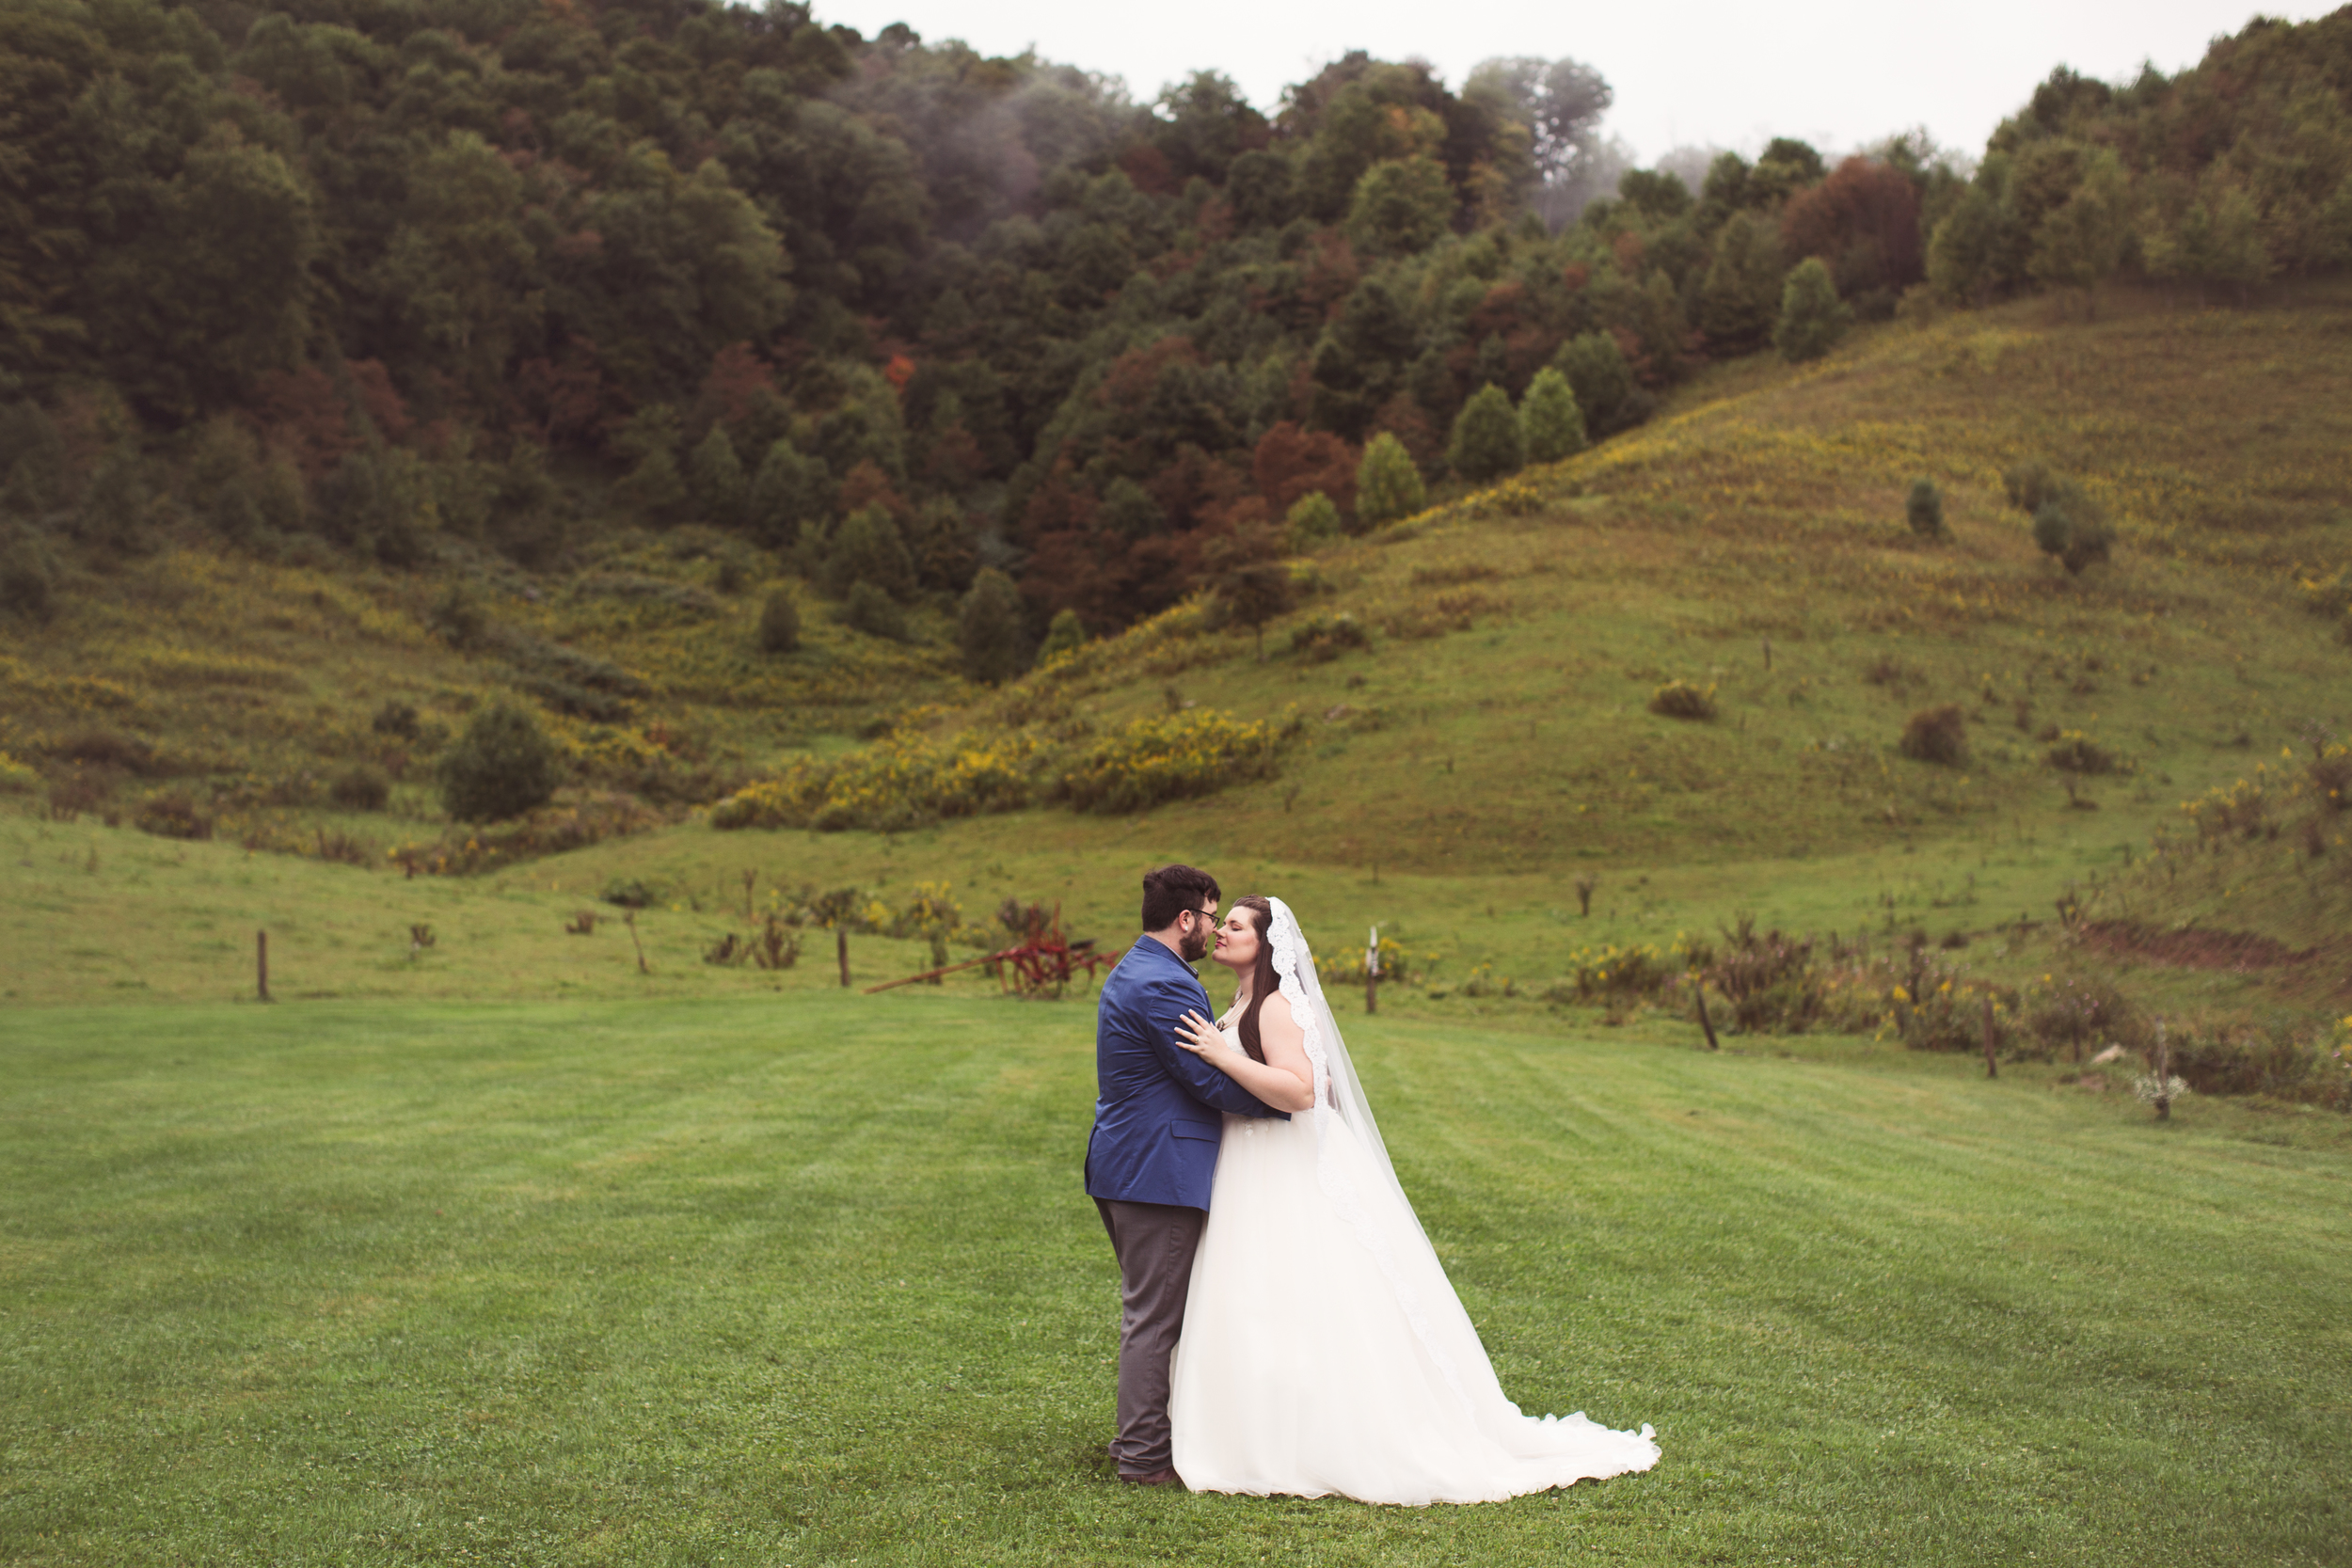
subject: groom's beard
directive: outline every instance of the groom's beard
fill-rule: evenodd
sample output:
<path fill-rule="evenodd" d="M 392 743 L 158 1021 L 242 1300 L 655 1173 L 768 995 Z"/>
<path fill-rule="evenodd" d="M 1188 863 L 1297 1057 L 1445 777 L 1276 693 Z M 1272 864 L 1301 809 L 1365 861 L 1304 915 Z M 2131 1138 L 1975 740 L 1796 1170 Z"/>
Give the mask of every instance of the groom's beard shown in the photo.
<path fill-rule="evenodd" d="M 1188 963 L 1198 963 L 1207 955 L 1212 940 L 1212 932 L 1204 927 L 1198 927 L 1190 933 L 1180 937 L 1180 949 L 1182 958 Z"/>

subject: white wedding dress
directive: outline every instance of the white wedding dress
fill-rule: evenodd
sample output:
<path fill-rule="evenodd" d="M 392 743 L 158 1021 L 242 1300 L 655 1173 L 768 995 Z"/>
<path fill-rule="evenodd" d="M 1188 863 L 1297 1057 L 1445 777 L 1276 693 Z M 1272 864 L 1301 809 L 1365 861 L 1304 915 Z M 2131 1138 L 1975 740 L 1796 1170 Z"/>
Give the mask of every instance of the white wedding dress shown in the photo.
<path fill-rule="evenodd" d="M 1206 1227 L 1195 1257 L 1182 1336 L 1173 1358 L 1169 1402 L 1175 1471 L 1191 1491 L 1343 1497 L 1369 1502 L 1414 1505 L 1487 1501 L 1651 1467 L 1661 1455 L 1651 1430 L 1615 1432 L 1582 1416 L 1527 1418 L 1504 1395 L 1478 1336 L 1397 1182 L 1290 911 L 1278 900 L 1271 932 L 1281 988 L 1304 1031 L 1317 1083 L 1315 1110 L 1282 1120 L 1226 1116 Z"/>

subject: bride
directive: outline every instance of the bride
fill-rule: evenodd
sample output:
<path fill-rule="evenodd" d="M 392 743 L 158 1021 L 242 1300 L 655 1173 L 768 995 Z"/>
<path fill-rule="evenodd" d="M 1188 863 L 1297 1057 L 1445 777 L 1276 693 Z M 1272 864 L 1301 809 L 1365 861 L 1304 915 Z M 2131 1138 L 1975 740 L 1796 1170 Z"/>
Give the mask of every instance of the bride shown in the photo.
<path fill-rule="evenodd" d="M 1370 1502 L 1414 1505 L 1490 1500 L 1651 1467 L 1661 1454 L 1651 1430 L 1614 1432 L 1582 1416 L 1528 1418 L 1506 1399 L 1481 1342 L 1396 1180 L 1293 913 L 1279 899 L 1241 897 L 1217 931 L 1214 958 L 1238 978 L 1233 1006 L 1217 1025 L 1187 1013 L 1179 1041 L 1271 1106 L 1311 1113 L 1285 1120 L 1226 1116 L 1207 1223 L 1194 1264 L 1169 1390 L 1175 1471 L 1192 1491 L 1344 1497 Z"/>

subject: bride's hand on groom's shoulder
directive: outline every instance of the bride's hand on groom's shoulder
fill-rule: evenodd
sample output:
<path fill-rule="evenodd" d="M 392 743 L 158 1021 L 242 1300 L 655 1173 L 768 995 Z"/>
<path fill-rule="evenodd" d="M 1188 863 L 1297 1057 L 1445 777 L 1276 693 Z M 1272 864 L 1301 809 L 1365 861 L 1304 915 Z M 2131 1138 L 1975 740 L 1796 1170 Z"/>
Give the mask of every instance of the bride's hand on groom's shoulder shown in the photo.
<path fill-rule="evenodd" d="M 1223 1038 L 1212 1022 L 1201 1017 L 1195 1011 L 1188 1009 L 1178 1023 L 1176 1043 L 1184 1049 L 1204 1056 L 1223 1047 Z"/>

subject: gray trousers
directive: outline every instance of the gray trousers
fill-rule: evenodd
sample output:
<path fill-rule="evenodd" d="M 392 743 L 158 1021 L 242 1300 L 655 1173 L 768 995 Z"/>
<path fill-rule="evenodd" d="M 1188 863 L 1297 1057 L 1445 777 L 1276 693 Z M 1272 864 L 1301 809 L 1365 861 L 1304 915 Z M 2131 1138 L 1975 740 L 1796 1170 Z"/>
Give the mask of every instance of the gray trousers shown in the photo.
<path fill-rule="evenodd" d="M 1172 1467 L 1171 1428 L 1168 1411 L 1171 1356 L 1182 1331 L 1193 1259 L 1206 1220 L 1205 1212 L 1193 1208 L 1096 1198 L 1121 1271 L 1122 1296 L 1118 1383 L 1117 1434 L 1108 1449 L 1120 1475 L 1149 1476 Z"/>

